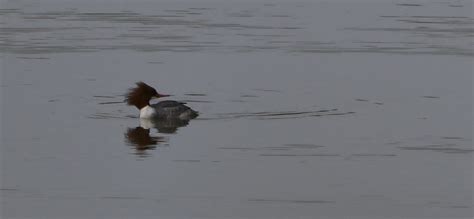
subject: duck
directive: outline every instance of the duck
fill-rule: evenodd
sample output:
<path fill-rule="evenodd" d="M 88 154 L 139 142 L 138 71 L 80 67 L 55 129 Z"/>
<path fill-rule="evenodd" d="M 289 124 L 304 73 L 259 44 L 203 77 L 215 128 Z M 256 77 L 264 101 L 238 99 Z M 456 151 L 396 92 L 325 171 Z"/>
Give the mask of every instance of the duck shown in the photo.
<path fill-rule="evenodd" d="M 181 120 L 188 121 L 197 117 L 199 113 L 187 106 L 185 102 L 181 102 L 172 100 L 165 100 L 154 104 L 150 104 L 150 100 L 154 98 L 160 98 L 172 96 L 167 94 L 161 94 L 156 91 L 156 89 L 145 83 L 141 81 L 137 82 L 135 87 L 129 89 L 125 96 L 125 101 L 127 105 L 134 106 L 140 111 L 139 118 L 141 119 L 164 120 Z"/>

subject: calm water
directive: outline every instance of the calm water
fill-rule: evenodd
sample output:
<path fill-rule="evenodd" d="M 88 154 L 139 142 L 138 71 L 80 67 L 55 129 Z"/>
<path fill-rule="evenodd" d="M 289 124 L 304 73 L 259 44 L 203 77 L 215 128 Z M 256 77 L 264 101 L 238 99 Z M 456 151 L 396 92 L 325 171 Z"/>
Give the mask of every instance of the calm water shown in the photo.
<path fill-rule="evenodd" d="M 331 2 L 211 1 L 158 2 L 154 1 L 2 1 L 0 34 L 1 62 L 1 214 L 2 218 L 286 218 L 473 218 L 473 196 L 472 91 L 474 21 L 471 1 L 335 1 Z M 136 108 L 123 104 L 125 91 L 140 79 L 154 86 L 160 92 L 174 94 L 173 99 L 185 101 L 202 115 L 188 124 L 160 124 L 150 130 L 142 128 Z"/>

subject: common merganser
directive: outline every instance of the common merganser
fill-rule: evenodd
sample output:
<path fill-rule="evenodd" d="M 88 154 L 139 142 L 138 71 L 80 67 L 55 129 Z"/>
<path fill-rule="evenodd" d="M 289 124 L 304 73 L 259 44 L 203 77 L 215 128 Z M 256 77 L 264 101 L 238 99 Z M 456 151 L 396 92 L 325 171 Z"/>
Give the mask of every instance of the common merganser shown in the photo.
<path fill-rule="evenodd" d="M 126 101 L 128 105 L 132 105 L 136 107 L 140 110 L 140 119 L 156 119 L 165 120 L 172 119 L 189 120 L 194 118 L 198 116 L 198 112 L 193 110 L 189 107 L 185 105 L 187 103 L 169 100 L 159 102 L 155 104 L 150 105 L 149 101 L 153 98 L 158 98 L 170 96 L 172 95 L 160 94 L 152 87 L 143 82 L 137 82 L 135 87 L 130 89 L 126 95 Z"/>

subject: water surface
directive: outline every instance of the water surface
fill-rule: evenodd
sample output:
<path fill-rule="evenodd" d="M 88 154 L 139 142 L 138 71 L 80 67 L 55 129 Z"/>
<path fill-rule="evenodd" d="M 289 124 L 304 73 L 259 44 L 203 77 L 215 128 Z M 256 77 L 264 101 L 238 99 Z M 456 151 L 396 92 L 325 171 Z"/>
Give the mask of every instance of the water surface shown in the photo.
<path fill-rule="evenodd" d="M 474 30 L 471 1 L 338 1 L 334 2 L 206 1 L 197 2 L 101 1 L 62 2 L 50 1 L 7 1 L 1 5 L 0 48 L 2 52 L 1 99 L 1 218 L 328 218 L 473 218 L 472 66 Z M 159 92 L 174 94 L 173 99 L 186 102 L 201 115 L 187 124 L 160 124 L 153 128 L 137 118 L 139 112 L 123 102 L 125 91 L 140 79 L 156 87 Z"/>

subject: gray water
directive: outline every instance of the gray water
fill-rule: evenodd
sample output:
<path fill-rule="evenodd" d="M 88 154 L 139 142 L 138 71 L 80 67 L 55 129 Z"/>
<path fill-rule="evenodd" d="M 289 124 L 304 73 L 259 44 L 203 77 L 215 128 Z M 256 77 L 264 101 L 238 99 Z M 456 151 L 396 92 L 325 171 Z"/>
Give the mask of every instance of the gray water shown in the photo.
<path fill-rule="evenodd" d="M 0 44 L 1 52 L 1 218 L 267 218 L 473 218 L 473 196 L 472 91 L 474 18 L 470 0 L 442 1 L 268 1 L 105 1 L 14 0 L 1 2 Z M 186 102 L 201 115 L 187 124 L 148 129 L 141 128 L 137 110 L 123 102 L 125 92 L 138 81 L 145 81 L 163 93 L 174 94 L 173 99 Z"/>

